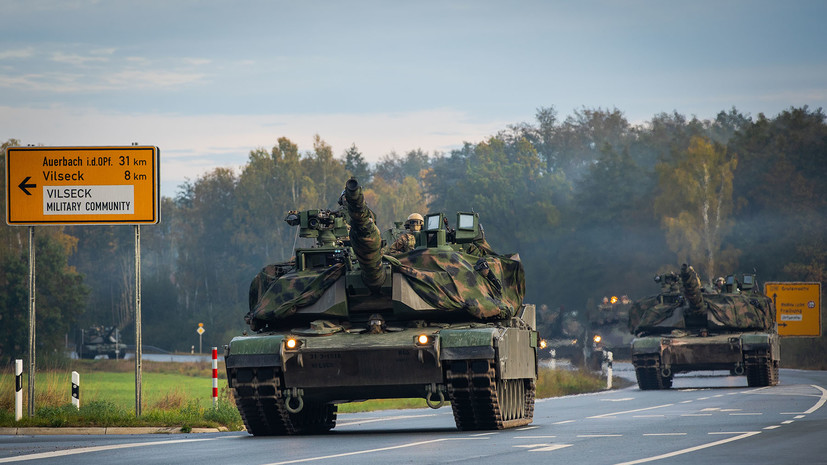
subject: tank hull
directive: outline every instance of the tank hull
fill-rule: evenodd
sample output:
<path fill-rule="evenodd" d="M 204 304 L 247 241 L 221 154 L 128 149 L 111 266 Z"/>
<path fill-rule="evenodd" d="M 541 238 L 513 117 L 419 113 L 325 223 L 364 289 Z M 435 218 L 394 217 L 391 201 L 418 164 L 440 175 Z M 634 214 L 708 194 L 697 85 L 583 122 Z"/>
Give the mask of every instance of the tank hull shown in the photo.
<path fill-rule="evenodd" d="M 494 324 L 468 323 L 421 328 L 401 328 L 378 334 L 358 334 L 342 331 L 327 335 L 301 336 L 287 332 L 235 337 L 227 347 L 225 358 L 229 383 L 248 429 L 254 435 L 300 434 L 326 431 L 335 426 L 335 404 L 381 398 L 425 398 L 431 408 L 439 408 L 447 401 L 451 401 L 457 426 L 464 430 L 499 429 L 528 424 L 532 421 L 537 361 L 537 333 L 527 326 L 515 327 Z M 298 340 L 297 349 L 286 349 L 285 341 L 292 338 Z M 417 338 L 423 334 L 429 339 L 426 344 L 417 343 Z"/>
<path fill-rule="evenodd" d="M 778 384 L 778 366 L 780 358 L 779 339 L 777 334 L 764 332 L 748 332 L 746 333 L 730 333 L 704 336 L 698 335 L 657 335 L 634 338 L 631 344 L 632 359 L 640 389 L 661 389 L 671 387 L 673 376 L 678 373 L 698 371 L 729 370 L 733 375 L 746 375 L 749 386 L 765 386 Z"/>

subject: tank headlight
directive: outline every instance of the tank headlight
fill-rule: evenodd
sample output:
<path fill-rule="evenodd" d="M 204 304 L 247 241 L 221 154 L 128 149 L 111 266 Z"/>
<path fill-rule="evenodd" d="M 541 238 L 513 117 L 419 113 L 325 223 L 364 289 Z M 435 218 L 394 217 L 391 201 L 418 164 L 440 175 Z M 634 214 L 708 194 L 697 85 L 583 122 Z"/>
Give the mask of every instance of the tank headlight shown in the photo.
<path fill-rule="evenodd" d="M 290 349 L 295 349 L 299 348 L 301 344 L 299 340 L 295 338 L 291 337 L 291 338 L 286 339 L 284 343 L 285 344 L 285 348 Z"/>
<path fill-rule="evenodd" d="M 431 343 L 431 337 L 425 334 L 421 334 L 416 337 L 416 344 L 420 346 L 424 346 L 427 345 Z"/>
<path fill-rule="evenodd" d="M 594 343 L 600 343 L 602 339 L 603 338 L 599 335 L 595 335 L 593 338 Z"/>
<path fill-rule="evenodd" d="M 544 349 L 547 347 L 547 343 L 546 340 L 542 339 L 539 342 L 539 347 L 540 349 Z"/>

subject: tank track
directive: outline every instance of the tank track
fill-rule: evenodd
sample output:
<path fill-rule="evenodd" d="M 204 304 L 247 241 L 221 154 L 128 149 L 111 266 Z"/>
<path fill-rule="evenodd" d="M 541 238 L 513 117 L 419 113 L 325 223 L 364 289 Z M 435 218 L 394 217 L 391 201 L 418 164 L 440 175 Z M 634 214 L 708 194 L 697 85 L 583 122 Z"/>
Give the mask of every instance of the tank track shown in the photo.
<path fill-rule="evenodd" d="M 303 408 L 297 413 L 291 413 L 287 410 L 286 399 L 279 388 L 283 384 L 280 369 L 275 367 L 259 367 L 257 368 L 238 368 L 232 377 L 233 393 L 236 404 L 248 432 L 256 436 L 290 435 L 301 434 L 317 434 L 326 432 L 335 427 L 337 405 L 305 400 Z"/>
<path fill-rule="evenodd" d="M 769 351 L 765 350 L 744 352 L 745 368 L 748 386 L 753 387 L 758 387 L 773 386 L 778 384 L 779 376 L 779 362 L 771 359 Z"/>
<path fill-rule="evenodd" d="M 448 387 L 448 394 L 457 428 L 461 430 L 486 430 L 503 429 L 530 424 L 533 419 L 536 384 L 534 379 L 514 379 L 502 380 L 497 378 L 494 360 L 470 360 L 466 361 L 451 361 L 446 371 L 446 379 Z"/>
<path fill-rule="evenodd" d="M 656 354 L 633 355 L 633 364 L 639 388 L 643 390 L 670 389 L 672 385 L 672 376 L 666 377 L 661 376 L 661 368 L 660 357 Z"/>

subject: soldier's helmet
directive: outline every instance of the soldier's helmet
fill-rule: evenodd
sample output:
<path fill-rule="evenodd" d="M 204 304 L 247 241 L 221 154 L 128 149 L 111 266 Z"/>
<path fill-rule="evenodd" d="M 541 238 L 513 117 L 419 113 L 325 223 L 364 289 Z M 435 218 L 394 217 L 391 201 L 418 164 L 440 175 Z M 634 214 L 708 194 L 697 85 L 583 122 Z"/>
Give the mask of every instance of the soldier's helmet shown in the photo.
<path fill-rule="evenodd" d="M 410 230 L 417 231 L 421 230 L 424 223 L 424 219 L 422 215 L 418 213 L 412 213 L 407 217 L 406 225 Z"/>

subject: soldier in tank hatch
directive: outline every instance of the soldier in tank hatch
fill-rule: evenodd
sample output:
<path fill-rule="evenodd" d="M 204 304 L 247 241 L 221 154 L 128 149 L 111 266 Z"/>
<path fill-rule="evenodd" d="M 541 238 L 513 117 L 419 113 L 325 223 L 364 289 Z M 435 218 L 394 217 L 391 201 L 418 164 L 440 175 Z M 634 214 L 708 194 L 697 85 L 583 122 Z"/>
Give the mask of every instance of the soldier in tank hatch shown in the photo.
<path fill-rule="evenodd" d="M 409 215 L 405 224 L 405 228 L 409 231 L 403 234 L 390 246 L 389 251 L 390 254 L 398 254 L 408 252 L 412 250 L 416 247 L 416 239 L 417 233 L 421 230 L 424 223 L 424 219 L 422 215 L 418 213 L 413 213 Z"/>

